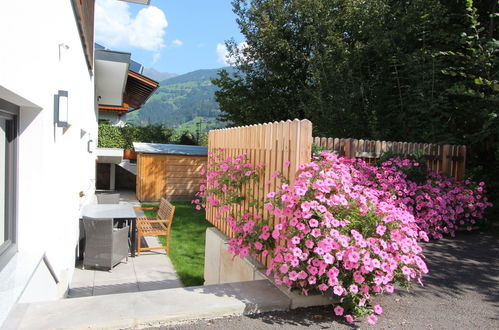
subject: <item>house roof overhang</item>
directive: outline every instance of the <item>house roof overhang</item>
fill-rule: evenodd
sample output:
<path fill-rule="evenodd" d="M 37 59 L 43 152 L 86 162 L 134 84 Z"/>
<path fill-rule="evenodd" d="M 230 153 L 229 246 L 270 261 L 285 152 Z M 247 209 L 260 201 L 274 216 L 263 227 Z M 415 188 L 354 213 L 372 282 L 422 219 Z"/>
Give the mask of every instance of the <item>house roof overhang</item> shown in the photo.
<path fill-rule="evenodd" d="M 154 92 L 159 86 L 159 83 L 145 76 L 133 71 L 129 70 L 128 75 L 124 96 L 124 102 L 128 104 L 130 108 L 136 109 L 141 107 Z"/>
<path fill-rule="evenodd" d="M 95 50 L 95 80 L 97 101 L 99 105 L 122 107 L 124 102 L 123 97 L 127 81 L 131 54 L 129 53 L 119 52 L 107 50 Z"/>
<path fill-rule="evenodd" d="M 104 111 L 112 112 L 116 113 L 121 114 L 128 112 L 129 108 L 129 104 L 125 103 L 121 106 L 113 106 L 103 105 L 99 105 L 99 110 Z"/>

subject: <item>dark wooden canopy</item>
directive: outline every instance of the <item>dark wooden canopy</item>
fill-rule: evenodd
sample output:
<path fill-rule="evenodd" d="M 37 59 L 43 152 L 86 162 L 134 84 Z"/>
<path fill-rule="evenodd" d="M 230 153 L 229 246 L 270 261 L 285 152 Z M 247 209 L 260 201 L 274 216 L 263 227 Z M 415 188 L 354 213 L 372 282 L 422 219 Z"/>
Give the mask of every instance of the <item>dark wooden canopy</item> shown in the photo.
<path fill-rule="evenodd" d="M 128 104 L 130 108 L 135 109 L 140 108 L 154 92 L 159 86 L 159 83 L 145 76 L 133 71 L 129 70 L 128 75 L 123 101 Z"/>

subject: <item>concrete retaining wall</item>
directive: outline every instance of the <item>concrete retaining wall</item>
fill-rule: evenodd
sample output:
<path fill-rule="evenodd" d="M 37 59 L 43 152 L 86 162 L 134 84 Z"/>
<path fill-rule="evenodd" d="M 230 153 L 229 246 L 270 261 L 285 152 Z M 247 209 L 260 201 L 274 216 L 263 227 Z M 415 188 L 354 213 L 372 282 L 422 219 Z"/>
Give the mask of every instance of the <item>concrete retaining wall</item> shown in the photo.
<path fill-rule="evenodd" d="M 205 280 L 204 285 L 239 282 L 265 279 L 265 267 L 254 262 L 249 258 L 242 259 L 231 254 L 227 251 L 228 243 L 228 237 L 214 227 L 211 227 L 206 230 L 205 261 L 204 278 Z"/>
<path fill-rule="evenodd" d="M 208 285 L 248 281 L 259 280 L 266 279 L 273 283 L 271 278 L 266 277 L 265 272 L 265 267 L 248 257 L 244 259 L 242 259 L 227 252 L 229 238 L 215 227 L 211 227 L 206 230 L 206 235 L 205 252 L 204 285 Z M 326 296 L 321 294 L 305 296 L 291 291 L 286 287 L 276 285 L 290 300 L 290 309 L 304 307 L 326 305 L 332 304 L 337 302 L 336 296 Z"/>

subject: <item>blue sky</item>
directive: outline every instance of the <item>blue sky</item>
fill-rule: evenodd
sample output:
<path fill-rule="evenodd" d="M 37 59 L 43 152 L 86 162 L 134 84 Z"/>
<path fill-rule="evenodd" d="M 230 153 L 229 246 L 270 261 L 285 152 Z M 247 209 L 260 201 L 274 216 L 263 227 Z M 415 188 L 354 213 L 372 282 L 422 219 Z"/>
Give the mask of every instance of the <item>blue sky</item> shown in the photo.
<path fill-rule="evenodd" d="M 236 17 L 232 11 L 232 7 L 229 0 L 152 0 L 150 6 L 138 5 L 115 0 L 97 0 L 95 33 L 97 42 L 110 49 L 131 52 L 133 59 L 141 63 L 148 68 L 153 68 L 159 71 L 181 74 L 200 69 L 220 68 L 227 65 L 224 56 L 225 49 L 223 45 L 224 41 L 233 38 L 239 43 L 244 40 L 235 21 Z"/>

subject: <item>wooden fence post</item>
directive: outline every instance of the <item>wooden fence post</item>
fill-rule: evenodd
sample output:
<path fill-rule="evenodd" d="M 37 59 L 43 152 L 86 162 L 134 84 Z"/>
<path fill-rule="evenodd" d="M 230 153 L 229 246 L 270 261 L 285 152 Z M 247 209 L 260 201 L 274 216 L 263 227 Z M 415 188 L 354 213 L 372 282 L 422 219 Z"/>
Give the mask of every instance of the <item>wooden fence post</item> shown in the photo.
<path fill-rule="evenodd" d="M 299 144 L 299 161 L 297 165 L 308 163 L 311 161 L 312 139 L 313 139 L 312 134 L 312 122 L 305 119 L 300 122 L 300 137 L 298 142 Z"/>
<path fill-rule="evenodd" d="M 459 152 L 458 155 L 461 159 L 458 162 L 458 166 L 457 170 L 456 177 L 458 180 L 464 180 L 465 175 L 466 159 L 467 150 L 466 146 L 463 145 L 458 148 Z"/>
<path fill-rule="evenodd" d="M 348 158 L 354 158 L 356 154 L 356 152 L 354 142 L 355 140 L 350 138 L 345 140 L 345 157 Z"/>
<path fill-rule="evenodd" d="M 448 176 L 452 176 L 451 169 L 451 146 L 447 144 L 442 147 L 442 167 L 441 172 Z"/>

